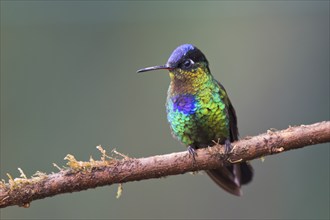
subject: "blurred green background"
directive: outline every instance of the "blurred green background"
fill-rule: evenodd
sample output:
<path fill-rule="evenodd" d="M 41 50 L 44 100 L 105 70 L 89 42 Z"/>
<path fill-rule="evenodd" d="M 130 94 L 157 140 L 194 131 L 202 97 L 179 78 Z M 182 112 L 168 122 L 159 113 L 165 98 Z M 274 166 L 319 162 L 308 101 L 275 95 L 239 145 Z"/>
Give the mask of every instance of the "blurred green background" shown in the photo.
<path fill-rule="evenodd" d="M 52 162 L 65 166 L 64 158 L 69 152 L 79 160 L 88 160 L 91 154 L 95 159 L 101 155 L 94 147 L 101 144 L 109 153 L 113 148 L 132 157 L 143 157 L 186 150 L 171 136 L 164 107 L 169 80 L 166 70 L 136 75 L 136 69 L 148 66 L 164 64 L 171 53 L 179 44 L 192 43 L 202 50 L 209 60 L 212 73 L 226 88 L 237 112 L 241 137 L 262 133 L 271 128 L 282 129 L 292 125 L 307 124 L 329 119 L 329 1 L 182 1 L 176 2 L 120 1 L 1 1 L 1 178 L 6 179 L 7 172 L 18 178 L 17 167 L 21 167 L 29 177 L 37 171 L 56 172 Z M 1 218 L 59 219 L 64 218 L 94 219 L 103 218 L 190 218 L 284 218 L 329 219 L 329 143 L 268 157 L 263 161 L 254 159 L 255 177 L 252 183 L 243 188 L 244 196 L 240 198 L 232 196 L 221 190 L 202 172 L 194 176 L 189 174 L 124 184 L 124 191 L 121 199 L 116 199 L 117 186 L 108 186 L 71 194 L 66 194 L 32 202 L 30 208 L 9 207 L 1 210 Z"/>

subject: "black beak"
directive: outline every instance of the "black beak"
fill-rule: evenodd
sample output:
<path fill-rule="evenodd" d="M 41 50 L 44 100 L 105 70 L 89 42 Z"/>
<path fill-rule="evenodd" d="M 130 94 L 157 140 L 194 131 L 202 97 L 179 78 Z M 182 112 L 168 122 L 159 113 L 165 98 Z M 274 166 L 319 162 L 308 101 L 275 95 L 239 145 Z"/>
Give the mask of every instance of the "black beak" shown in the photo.
<path fill-rule="evenodd" d="M 150 71 L 162 69 L 168 69 L 166 70 L 172 69 L 173 69 L 173 68 L 167 65 L 163 65 L 161 66 L 157 66 L 149 67 L 137 70 L 137 73 L 145 72 Z"/>

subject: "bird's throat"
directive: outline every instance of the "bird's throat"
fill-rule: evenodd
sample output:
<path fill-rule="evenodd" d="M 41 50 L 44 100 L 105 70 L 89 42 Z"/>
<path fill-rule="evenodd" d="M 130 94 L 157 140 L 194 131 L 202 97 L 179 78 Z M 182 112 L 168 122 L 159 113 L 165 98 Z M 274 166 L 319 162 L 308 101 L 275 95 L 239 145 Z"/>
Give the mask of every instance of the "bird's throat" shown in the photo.
<path fill-rule="evenodd" d="M 169 73 L 171 81 L 170 85 L 169 92 L 174 95 L 177 94 L 192 94 L 194 95 L 203 90 L 205 86 L 209 84 L 210 83 L 207 83 L 212 81 L 212 75 L 208 74 L 207 73 L 198 71 L 194 73 L 179 73 L 171 72 Z"/>

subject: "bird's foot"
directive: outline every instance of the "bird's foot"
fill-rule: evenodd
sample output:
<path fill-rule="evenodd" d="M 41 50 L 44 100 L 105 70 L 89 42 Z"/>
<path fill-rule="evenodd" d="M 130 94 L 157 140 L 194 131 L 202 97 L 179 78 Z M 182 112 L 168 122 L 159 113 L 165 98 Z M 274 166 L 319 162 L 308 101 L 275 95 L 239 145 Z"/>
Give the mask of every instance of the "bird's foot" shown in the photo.
<path fill-rule="evenodd" d="M 233 149 L 232 147 L 229 139 L 226 139 L 225 142 L 225 154 L 223 158 L 224 160 L 228 160 L 229 157 L 231 153 L 232 148 Z"/>
<path fill-rule="evenodd" d="M 191 155 L 193 159 L 193 163 L 194 162 L 196 161 L 195 156 L 197 156 L 197 154 L 194 148 L 190 146 L 188 146 L 188 151 L 190 156 Z"/>
<path fill-rule="evenodd" d="M 231 152 L 232 148 L 232 147 L 231 143 L 229 139 L 226 139 L 225 142 L 225 155 L 227 155 Z"/>

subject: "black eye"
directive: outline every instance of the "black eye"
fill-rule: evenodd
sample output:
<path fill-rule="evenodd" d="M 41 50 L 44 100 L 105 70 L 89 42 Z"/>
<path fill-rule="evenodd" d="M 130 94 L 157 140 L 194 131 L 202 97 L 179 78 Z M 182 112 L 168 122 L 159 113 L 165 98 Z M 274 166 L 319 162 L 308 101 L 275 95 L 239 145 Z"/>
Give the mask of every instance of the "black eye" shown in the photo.
<path fill-rule="evenodd" d="M 181 65 L 181 68 L 184 69 L 189 69 L 193 66 L 194 62 L 190 59 L 185 60 Z"/>

